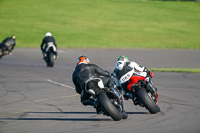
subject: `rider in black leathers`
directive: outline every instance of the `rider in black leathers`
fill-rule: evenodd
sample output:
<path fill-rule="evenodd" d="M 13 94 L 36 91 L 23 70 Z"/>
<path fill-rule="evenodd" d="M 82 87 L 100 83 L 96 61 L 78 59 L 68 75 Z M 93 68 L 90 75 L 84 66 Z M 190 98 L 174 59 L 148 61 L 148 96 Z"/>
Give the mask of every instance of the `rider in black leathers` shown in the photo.
<path fill-rule="evenodd" d="M 50 43 L 54 45 L 56 48 L 57 50 L 57 45 L 55 41 L 55 39 L 50 32 L 47 32 L 45 35 L 45 36 L 42 41 L 41 46 L 41 50 L 44 57 L 45 58 L 46 53 L 45 49 L 47 48 Z M 55 55 L 56 53 L 55 57 L 56 56 L 57 59 L 57 53 L 56 51 Z"/>
<path fill-rule="evenodd" d="M 77 60 L 77 65 L 73 73 L 72 78 L 73 82 L 75 86 L 76 92 L 81 95 L 81 103 L 86 106 L 89 105 L 96 107 L 95 106 L 95 101 L 91 98 L 91 94 L 87 93 L 85 89 L 85 85 L 88 80 L 92 78 L 99 78 L 100 76 L 104 76 L 104 84 L 108 86 L 108 87 L 111 86 L 111 78 L 110 74 L 106 72 L 102 69 L 96 65 L 94 64 L 90 64 L 88 57 L 84 56 L 79 56 Z"/>
<path fill-rule="evenodd" d="M 10 54 L 12 54 L 12 50 L 13 50 L 16 44 L 15 38 L 17 37 L 14 35 L 10 36 L 12 37 L 8 37 L 1 42 L 3 43 L 0 43 L 0 47 L 2 50 L 3 51 L 8 51 L 8 54 L 12 55 Z"/>

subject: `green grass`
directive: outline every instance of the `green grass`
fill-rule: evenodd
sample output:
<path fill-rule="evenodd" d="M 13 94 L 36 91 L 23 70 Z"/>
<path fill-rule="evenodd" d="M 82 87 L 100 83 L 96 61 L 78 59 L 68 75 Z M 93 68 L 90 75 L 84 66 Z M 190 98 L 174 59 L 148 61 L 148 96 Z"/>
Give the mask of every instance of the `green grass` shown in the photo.
<path fill-rule="evenodd" d="M 176 72 L 191 73 L 200 73 L 200 68 L 150 68 L 151 71 L 158 72 Z"/>
<path fill-rule="evenodd" d="M 59 48 L 81 48 L 85 47 L 94 48 L 165 48 L 173 49 L 175 48 L 188 49 L 200 49 L 200 3 L 194 2 L 176 2 L 129 0 L 0 0 L 0 40 L 3 40 L 5 37 L 10 36 L 14 33 L 17 37 L 17 47 L 39 47 L 45 32 L 51 31 L 56 40 Z"/>

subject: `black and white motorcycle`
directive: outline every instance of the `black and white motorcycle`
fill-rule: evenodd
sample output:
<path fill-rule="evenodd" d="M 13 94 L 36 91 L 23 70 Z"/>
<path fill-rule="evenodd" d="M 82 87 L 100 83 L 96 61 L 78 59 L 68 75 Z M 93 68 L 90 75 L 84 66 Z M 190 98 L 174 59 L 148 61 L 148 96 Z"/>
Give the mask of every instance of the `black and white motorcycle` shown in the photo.
<path fill-rule="evenodd" d="M 12 55 L 12 50 L 14 50 L 15 42 L 15 40 L 13 39 L 8 41 L 4 44 L 0 43 L 0 60 L 3 56 L 8 55 Z"/>
<path fill-rule="evenodd" d="M 55 46 L 51 41 L 49 44 L 48 42 L 48 45 L 45 49 L 44 53 L 43 53 L 44 55 L 44 59 L 47 64 L 47 67 L 53 67 L 54 65 L 54 63 L 57 58 L 57 50 Z"/>
<path fill-rule="evenodd" d="M 122 119 L 127 119 L 128 117 L 127 113 L 124 111 L 123 98 L 122 93 L 120 93 L 116 86 L 115 86 L 113 81 L 113 86 L 109 88 L 105 86 L 104 87 L 103 78 L 101 77 L 99 78 L 93 78 L 88 81 L 85 88 L 88 93 L 92 94 L 93 99 L 97 102 L 98 106 L 96 108 L 99 112 L 103 112 L 103 114 L 111 117 L 114 121 L 118 121 Z M 92 88 L 88 87 L 90 86 L 91 83 L 93 86 Z"/>
<path fill-rule="evenodd" d="M 4 56 L 8 54 L 11 55 L 13 54 L 0 48 L 0 59 Z"/>

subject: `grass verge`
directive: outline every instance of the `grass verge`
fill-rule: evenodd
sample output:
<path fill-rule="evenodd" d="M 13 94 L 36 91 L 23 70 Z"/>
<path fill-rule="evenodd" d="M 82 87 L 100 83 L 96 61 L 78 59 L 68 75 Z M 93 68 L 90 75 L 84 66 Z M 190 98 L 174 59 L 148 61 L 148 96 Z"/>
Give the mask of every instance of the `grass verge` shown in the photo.
<path fill-rule="evenodd" d="M 50 31 L 55 38 L 59 48 L 142 48 L 175 49 L 179 48 L 184 49 L 200 49 L 199 41 L 200 43 L 200 2 L 164 1 L 126 0 L 46 0 L 0 0 L 0 41 L 9 36 L 16 33 L 16 47 L 27 47 L 38 48 L 46 32 Z"/>
<path fill-rule="evenodd" d="M 200 68 L 150 68 L 151 71 L 156 72 L 175 72 L 190 73 L 200 73 Z"/>

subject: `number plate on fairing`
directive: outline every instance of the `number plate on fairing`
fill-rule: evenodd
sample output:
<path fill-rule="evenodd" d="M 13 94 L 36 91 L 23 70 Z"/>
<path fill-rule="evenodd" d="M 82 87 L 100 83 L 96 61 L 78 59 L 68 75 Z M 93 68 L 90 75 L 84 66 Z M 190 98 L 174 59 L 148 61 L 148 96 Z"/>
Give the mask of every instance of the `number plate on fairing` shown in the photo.
<path fill-rule="evenodd" d="M 129 80 L 133 74 L 134 72 L 135 71 L 131 71 L 127 73 L 120 78 L 120 84 L 122 84 Z"/>

